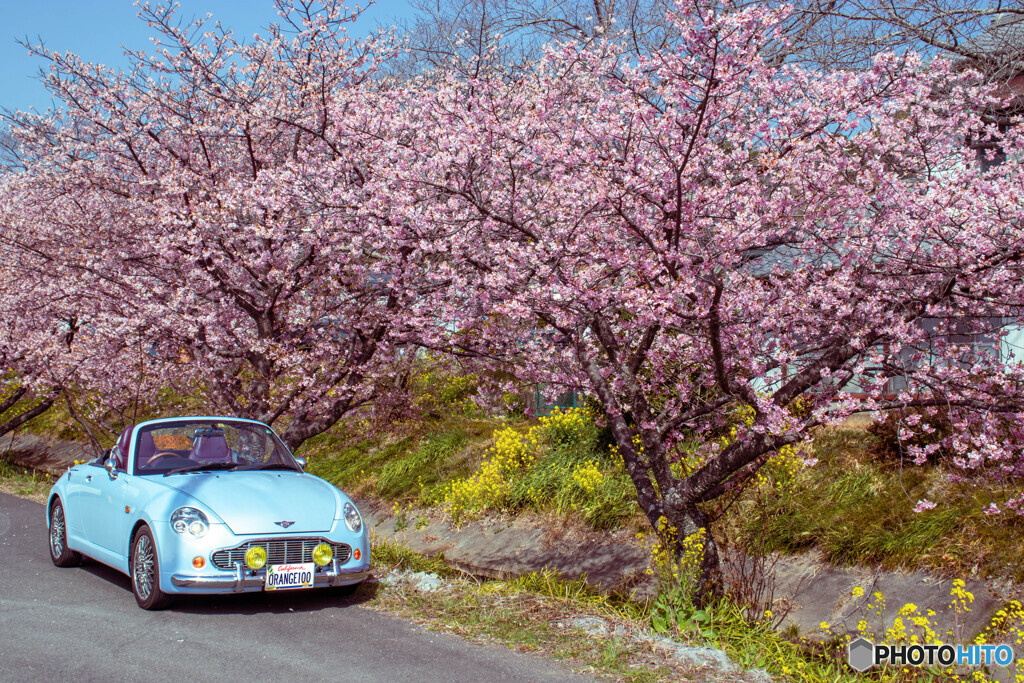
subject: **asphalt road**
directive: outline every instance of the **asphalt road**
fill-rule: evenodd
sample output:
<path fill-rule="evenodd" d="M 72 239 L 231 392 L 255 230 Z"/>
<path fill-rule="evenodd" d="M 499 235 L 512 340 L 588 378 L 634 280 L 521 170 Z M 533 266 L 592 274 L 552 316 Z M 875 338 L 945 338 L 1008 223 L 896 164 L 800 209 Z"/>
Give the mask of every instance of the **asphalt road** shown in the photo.
<path fill-rule="evenodd" d="M 543 658 L 519 654 L 502 647 L 477 645 L 451 635 L 429 632 L 413 623 L 361 607 L 359 597 L 343 598 L 321 591 L 290 591 L 283 594 L 257 594 L 189 598 L 162 612 L 146 612 L 136 606 L 127 577 L 94 561 L 69 569 L 56 569 L 49 560 L 43 505 L 0 493 L 0 681 L 120 681 L 245 680 L 438 681 L 562 681 L 575 677 L 569 669 Z"/>

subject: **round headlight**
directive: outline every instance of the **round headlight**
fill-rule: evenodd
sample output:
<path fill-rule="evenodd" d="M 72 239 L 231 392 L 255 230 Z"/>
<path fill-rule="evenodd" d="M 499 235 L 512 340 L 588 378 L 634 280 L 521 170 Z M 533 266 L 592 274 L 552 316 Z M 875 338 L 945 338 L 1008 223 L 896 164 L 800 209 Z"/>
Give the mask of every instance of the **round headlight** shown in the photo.
<path fill-rule="evenodd" d="M 170 521 L 172 527 L 174 531 L 183 535 L 186 531 L 194 537 L 201 537 L 205 535 L 209 528 L 209 523 L 207 518 L 203 512 L 195 508 L 189 507 L 183 507 L 174 511 L 171 516 Z"/>
<path fill-rule="evenodd" d="M 320 566 L 325 566 L 329 564 L 333 558 L 333 552 L 331 546 L 326 543 L 320 543 L 313 549 L 312 558 L 315 563 Z"/>
<path fill-rule="evenodd" d="M 356 507 L 351 502 L 346 502 L 343 508 L 343 513 L 346 524 L 351 531 L 358 533 L 362 527 L 362 519 Z"/>
<path fill-rule="evenodd" d="M 249 548 L 245 555 L 245 561 L 248 567 L 253 570 L 261 569 L 267 563 L 267 550 L 260 546 L 254 546 Z"/>

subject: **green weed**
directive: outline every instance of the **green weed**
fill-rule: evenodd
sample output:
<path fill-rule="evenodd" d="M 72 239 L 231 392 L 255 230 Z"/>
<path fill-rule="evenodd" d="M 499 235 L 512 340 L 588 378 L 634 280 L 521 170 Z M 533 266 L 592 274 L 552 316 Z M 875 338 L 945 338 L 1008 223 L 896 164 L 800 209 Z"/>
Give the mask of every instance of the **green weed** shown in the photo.
<path fill-rule="evenodd" d="M 596 450 L 599 432 L 590 411 L 575 409 L 561 411 L 556 409 L 550 416 L 540 418 L 539 423 L 526 429 L 504 426 L 494 431 L 495 444 L 487 453 L 487 457 L 471 476 L 448 482 L 436 498 L 456 521 L 477 515 L 487 510 L 553 512 L 565 516 L 577 516 L 594 529 L 606 529 L 620 526 L 638 514 L 633 489 L 621 462 L 613 452 Z"/>
<path fill-rule="evenodd" d="M 55 479 L 48 474 L 17 466 L 7 457 L 0 455 L 0 491 L 39 500 L 43 500 L 52 486 Z"/>
<path fill-rule="evenodd" d="M 386 568 L 391 568 L 432 573 L 442 576 L 449 577 L 460 575 L 457 571 L 448 566 L 444 561 L 443 555 L 436 557 L 428 557 L 415 553 L 406 546 L 401 544 L 372 537 L 371 542 L 371 560 L 372 566 L 375 571 Z"/>
<path fill-rule="evenodd" d="M 470 442 L 470 433 L 462 423 L 447 424 L 435 431 L 420 435 L 414 434 L 386 442 L 370 439 L 348 440 L 330 433 L 310 439 L 299 453 L 308 457 L 307 471 L 317 475 L 351 493 L 372 495 L 393 500 L 422 500 L 425 492 L 468 471 L 471 465 L 459 456 Z"/>
<path fill-rule="evenodd" d="M 502 642 L 520 651 L 537 653 L 565 661 L 572 666 L 620 680 L 649 683 L 684 679 L 680 670 L 664 666 L 644 648 L 632 648 L 621 638 L 606 639 L 586 636 L 565 624 L 574 617 L 598 615 L 627 626 L 630 631 L 643 627 L 643 610 L 628 610 L 615 603 L 615 599 L 595 593 L 582 581 L 561 581 L 552 573 L 539 573 L 508 581 L 480 580 L 449 576 L 445 590 L 426 594 L 400 588 L 380 590 L 370 602 L 371 606 L 414 618 L 436 629 L 453 633 L 478 642 Z M 430 571 L 430 560 L 424 561 L 399 545 L 374 545 L 375 563 Z"/>
<path fill-rule="evenodd" d="M 1019 541 L 1024 522 L 1008 516 L 990 517 L 981 511 L 995 492 L 968 480 L 956 486 L 949 484 L 947 471 L 941 467 L 893 467 L 877 462 L 871 453 L 871 436 L 864 431 L 836 430 L 820 433 L 812 449 L 819 463 L 798 472 L 789 492 L 749 491 L 724 521 L 724 533 L 735 533 L 748 544 L 757 543 L 764 551 L 799 552 L 814 546 L 836 565 L 867 564 L 890 568 L 933 568 L 951 575 L 982 574 L 1010 576 L 1024 580 L 1024 550 Z M 914 513 L 916 501 L 926 498 L 937 501 L 936 509 Z"/>

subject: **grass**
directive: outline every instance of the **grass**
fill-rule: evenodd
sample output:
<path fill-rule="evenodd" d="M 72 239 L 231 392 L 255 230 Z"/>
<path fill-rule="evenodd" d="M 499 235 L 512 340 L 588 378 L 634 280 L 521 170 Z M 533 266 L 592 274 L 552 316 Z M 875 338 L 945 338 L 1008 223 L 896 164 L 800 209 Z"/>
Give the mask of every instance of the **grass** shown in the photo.
<path fill-rule="evenodd" d="M 927 569 L 951 576 L 982 575 L 1024 580 L 1024 547 L 1020 542 L 1024 524 L 1017 516 L 988 516 L 981 510 L 994 496 L 991 488 L 970 480 L 952 485 L 942 467 L 904 467 L 879 461 L 872 455 L 872 437 L 860 430 L 834 430 L 818 435 L 813 452 L 819 463 L 800 472 L 790 489 L 752 492 L 738 504 L 724 524 L 750 545 L 766 551 L 793 553 L 816 547 L 834 565 L 880 565 L 889 569 Z M 913 512 L 917 501 L 926 498 L 937 502 L 937 507 L 923 512 Z"/>
<path fill-rule="evenodd" d="M 709 627 L 715 634 L 715 643 L 725 651 L 735 661 L 747 668 L 763 668 L 787 681 L 804 681 L 810 683 L 859 680 L 835 652 L 821 648 L 815 651 L 798 639 L 792 639 L 778 633 L 766 624 L 749 622 L 745 608 L 727 600 L 723 600 L 708 610 L 710 614 Z"/>
<path fill-rule="evenodd" d="M 904 466 L 876 458 L 872 438 L 865 430 L 835 429 L 819 432 L 809 452 L 819 463 L 799 470 L 784 487 L 773 483 L 747 491 L 719 522 L 715 532 L 756 551 L 795 553 L 817 548 L 832 564 L 880 566 L 890 569 L 926 569 L 952 576 L 980 575 L 1024 580 L 1024 520 L 1012 515 L 988 516 L 981 511 L 993 496 L 990 487 L 968 481 L 953 486 L 941 466 Z M 646 525 L 636 506 L 633 486 L 620 462 L 600 443 L 594 426 L 567 435 L 563 425 L 519 422 L 510 425 L 532 456 L 525 465 L 507 465 L 519 456 L 502 453 L 509 441 L 493 438 L 504 422 L 449 416 L 417 424 L 409 432 L 384 439 L 352 439 L 333 432 L 313 439 L 303 447 L 311 471 L 350 492 L 418 506 L 447 508 L 457 520 L 493 510 L 513 514 L 525 511 L 562 516 L 598 530 Z M 504 457 L 499 479 L 482 479 L 482 463 Z M 588 462 L 600 473 L 585 486 L 576 482 L 575 472 Z M 936 502 L 937 508 L 915 514 L 916 501 L 927 498 Z M 452 485 L 461 484 L 460 508 L 451 507 Z"/>
<path fill-rule="evenodd" d="M 183 394 L 168 388 L 161 391 L 158 401 L 153 405 L 138 403 L 122 414 L 108 412 L 102 417 L 108 424 L 107 428 L 91 413 L 97 407 L 88 393 L 69 389 L 75 396 L 71 399 L 78 407 L 77 411 L 91 426 L 93 434 L 104 447 L 113 445 L 123 425 L 137 424 L 153 418 L 180 415 L 198 415 L 211 414 L 207 403 L 200 398 L 201 392 L 197 390 L 194 395 Z M 49 439 L 88 442 L 90 436 L 80 423 L 73 418 L 65 400 L 57 400 L 50 409 L 18 429 Z"/>
<path fill-rule="evenodd" d="M 21 429 L 35 435 L 59 440 L 80 441 L 88 441 L 88 436 L 84 429 L 71 417 L 65 404 L 57 402 L 50 409 L 22 426 Z"/>
<path fill-rule="evenodd" d="M 382 588 L 367 605 L 414 619 L 433 629 L 450 633 L 478 642 L 503 644 L 517 651 L 555 658 L 578 670 L 616 679 L 641 683 L 687 680 L 690 673 L 650 650 L 636 647 L 624 635 L 604 638 L 590 636 L 568 626 L 568 621 L 581 616 L 599 616 L 617 625 L 625 632 L 643 629 L 643 609 L 593 592 L 583 581 L 561 581 L 550 574 L 531 574 L 512 581 L 482 580 L 453 574 L 450 570 L 441 569 L 440 573 L 447 576 L 444 589 L 424 595 L 402 584 Z M 393 567 L 427 572 L 435 560 L 420 558 L 403 547 L 390 543 L 376 543 L 372 552 L 375 574 L 383 574 Z"/>
<path fill-rule="evenodd" d="M 566 581 L 549 572 L 528 574 L 512 580 L 478 579 L 454 572 L 436 558 L 424 558 L 397 544 L 373 543 L 374 573 L 381 577 L 392 568 L 431 571 L 446 578 L 442 590 L 425 594 L 399 582 L 380 588 L 368 605 L 417 620 L 431 628 L 481 642 L 500 642 L 516 650 L 562 659 L 577 670 L 626 681 L 750 680 L 743 672 L 728 673 L 692 669 L 654 649 L 645 638 L 652 633 L 652 602 L 634 602 L 597 593 L 582 580 Z M 666 634 L 678 644 L 718 647 L 744 669 L 764 669 L 781 681 L 808 683 L 852 683 L 865 680 L 892 683 L 952 680 L 950 671 L 897 667 L 857 674 L 846 665 L 846 640 L 838 638 L 824 643 L 774 631 L 767 621 L 752 622 L 747 618 L 746 607 L 724 599 L 707 608 L 699 624 Z M 571 622 L 596 617 L 608 628 L 602 633 L 588 633 Z M 955 680 L 990 680 L 967 672 Z"/>
<path fill-rule="evenodd" d="M 859 430 L 829 430 L 818 435 L 811 453 L 819 463 L 802 469 L 784 484 L 774 480 L 746 492 L 719 523 L 719 532 L 744 540 L 749 548 L 791 553 L 817 547 L 832 563 L 930 569 L 959 577 L 975 573 L 1024 579 L 1024 550 L 1019 542 L 1024 524 L 1015 517 L 983 515 L 981 508 L 1000 492 L 967 481 L 953 486 L 941 467 L 902 467 L 874 456 L 871 435 Z M 440 558 L 425 558 L 394 544 L 374 543 L 374 561 L 379 570 L 394 567 L 440 574 L 455 588 L 429 596 L 399 588 L 382 591 L 373 604 L 457 634 L 561 658 L 587 670 L 627 680 L 647 681 L 672 680 L 691 674 L 624 636 L 594 638 L 557 625 L 578 616 L 597 615 L 621 626 L 627 634 L 650 628 L 650 607 L 596 594 L 582 582 L 567 582 L 539 573 L 511 581 L 480 581 L 451 569 Z M 497 448 L 493 432 L 506 423 L 458 413 L 404 426 L 404 431 L 381 438 L 354 438 L 341 428 L 310 440 L 299 453 L 309 458 L 309 470 L 351 492 L 404 502 L 443 502 L 444 487 L 472 476 Z M 508 491 L 497 509 L 512 512 L 528 509 L 572 517 L 597 529 L 643 523 L 635 507 L 631 483 L 606 447 L 599 444 L 595 427 L 572 436 L 556 429 L 538 431 L 531 464 L 507 475 Z M 724 601 L 713 608 L 697 634 L 686 630 L 673 634 L 676 639 L 720 646 L 745 667 L 763 667 L 783 679 L 815 682 L 852 680 L 841 657 L 842 643 L 813 644 L 744 617 L 745 608 Z M 42 500 L 50 485 L 49 479 L 0 460 L 0 490 Z M 572 482 L 577 467 L 592 461 L 602 474 L 590 490 Z M 912 512 L 917 499 L 931 498 L 940 505 L 923 513 Z M 513 431 L 525 439 L 538 423 L 512 422 Z M 47 419 L 61 421 L 59 413 Z"/>
<path fill-rule="evenodd" d="M 420 501 L 424 492 L 470 472 L 476 461 L 475 452 L 481 450 L 493 427 L 493 422 L 456 418 L 419 425 L 410 434 L 384 439 L 355 439 L 332 432 L 315 437 L 304 444 L 298 454 L 308 458 L 308 471 L 355 495 L 371 495 L 396 501 Z"/>
<path fill-rule="evenodd" d="M 623 466 L 606 451 L 597 450 L 591 440 L 583 444 L 555 443 L 529 468 L 515 482 L 504 508 L 509 511 L 530 510 L 537 512 L 550 512 L 567 517 L 576 516 L 586 525 L 596 530 L 615 529 L 640 518 L 634 487 Z M 574 485 L 574 471 L 589 462 L 594 464 L 593 470 L 601 473 L 599 477 L 595 477 L 591 487 Z"/>
<path fill-rule="evenodd" d="M 445 563 L 443 555 L 435 557 L 429 557 L 418 554 L 402 544 L 389 541 L 384 541 L 371 536 L 371 552 L 372 564 L 375 570 L 397 569 L 431 573 L 450 578 L 461 574 Z"/>
<path fill-rule="evenodd" d="M 489 510 L 516 513 L 529 510 L 574 518 L 595 529 L 612 529 L 639 519 L 634 489 L 623 467 L 608 450 L 597 448 L 598 430 L 592 421 L 568 432 L 563 421 L 553 420 L 540 425 L 519 420 L 510 422 L 451 415 L 409 426 L 407 430 L 384 438 L 362 438 L 347 436 L 341 428 L 309 440 L 298 454 L 308 457 L 308 470 L 355 495 L 369 495 L 396 503 L 445 508 L 457 521 Z M 503 466 L 491 470 L 491 479 L 483 480 L 479 472 L 487 461 L 503 461 Z M 461 486 L 459 504 L 453 503 L 453 485 Z M 496 496 L 488 487 L 489 483 L 502 489 Z M 577 475 L 577 470 L 589 472 L 589 479 Z M 519 457 L 528 451 L 527 463 L 519 462 Z M 501 481 L 493 480 L 499 468 Z"/>
<path fill-rule="evenodd" d="M 30 470 L 12 464 L 9 459 L 0 454 L 0 491 L 6 493 L 25 497 L 41 503 L 45 500 L 54 480 L 50 475 Z"/>

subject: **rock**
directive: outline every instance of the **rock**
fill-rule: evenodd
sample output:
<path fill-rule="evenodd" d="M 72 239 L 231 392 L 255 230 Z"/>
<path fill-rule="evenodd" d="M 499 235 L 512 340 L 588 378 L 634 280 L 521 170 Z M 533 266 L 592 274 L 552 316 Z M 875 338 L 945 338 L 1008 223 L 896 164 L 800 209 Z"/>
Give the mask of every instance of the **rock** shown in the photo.
<path fill-rule="evenodd" d="M 706 667 L 721 671 L 732 671 L 737 668 L 736 664 L 732 661 L 724 651 L 714 648 L 679 645 L 672 652 L 676 659 L 688 664 L 699 667 Z"/>
<path fill-rule="evenodd" d="M 579 617 L 571 619 L 568 623 L 568 627 L 579 629 L 592 636 L 605 636 L 609 634 L 608 622 L 602 618 L 596 617 Z"/>
<path fill-rule="evenodd" d="M 443 587 L 443 583 L 439 576 L 431 573 L 423 572 L 416 572 L 408 574 L 406 578 L 410 586 L 415 590 L 426 593 L 438 591 Z"/>
<path fill-rule="evenodd" d="M 385 587 L 399 583 L 404 580 L 406 572 L 392 568 L 391 570 L 379 577 L 378 580 L 379 585 Z"/>
<path fill-rule="evenodd" d="M 651 645 L 656 649 L 667 651 L 670 655 L 684 665 L 701 668 L 709 668 L 722 672 L 730 672 L 735 671 L 739 668 L 737 664 L 731 660 L 725 652 L 715 648 L 683 645 L 669 638 L 658 635 L 645 635 L 640 638 Z"/>
<path fill-rule="evenodd" d="M 426 593 L 438 591 L 442 589 L 444 584 L 441 578 L 435 574 L 426 572 L 413 572 L 405 570 L 396 569 L 392 569 L 378 579 L 378 583 L 382 586 L 388 586 L 400 584 L 405 584 L 417 591 Z"/>
<path fill-rule="evenodd" d="M 744 679 L 750 683 L 773 683 L 774 679 L 768 671 L 764 669 L 752 669 L 744 672 Z"/>

